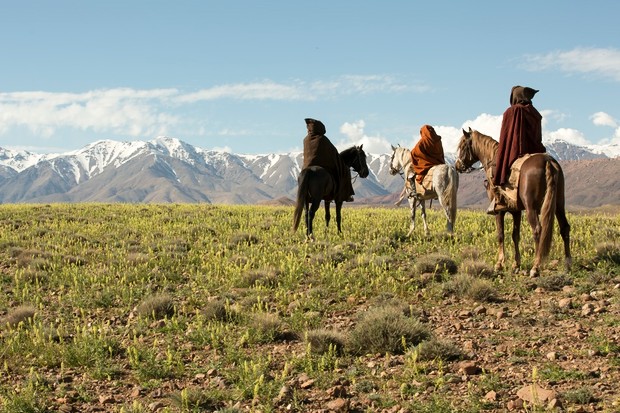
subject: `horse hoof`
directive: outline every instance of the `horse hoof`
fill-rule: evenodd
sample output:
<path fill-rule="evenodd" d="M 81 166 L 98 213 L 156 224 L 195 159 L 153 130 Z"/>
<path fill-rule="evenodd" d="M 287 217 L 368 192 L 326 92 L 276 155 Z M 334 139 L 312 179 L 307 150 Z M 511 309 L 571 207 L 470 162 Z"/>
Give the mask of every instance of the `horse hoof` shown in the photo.
<path fill-rule="evenodd" d="M 539 272 L 538 269 L 534 268 L 532 268 L 529 274 L 530 278 L 535 278 L 539 276 Z"/>

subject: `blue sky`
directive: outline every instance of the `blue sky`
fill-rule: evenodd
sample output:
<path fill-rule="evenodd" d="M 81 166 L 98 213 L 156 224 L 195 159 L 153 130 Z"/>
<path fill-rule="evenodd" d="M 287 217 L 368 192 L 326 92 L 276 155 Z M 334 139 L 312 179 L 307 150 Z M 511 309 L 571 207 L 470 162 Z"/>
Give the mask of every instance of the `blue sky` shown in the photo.
<path fill-rule="evenodd" d="M 273 1 L 207 0 L 197 1 L 91 0 L 0 1 L 0 147 L 43 153 L 75 150 L 102 138 L 122 141 L 149 140 L 165 134 L 205 149 L 220 149 L 249 154 L 278 153 L 300 150 L 306 132 L 304 118 L 311 117 L 324 121 L 329 138 L 340 147 L 363 142 L 370 153 L 388 153 L 390 144 L 413 145 L 423 124 L 432 124 L 443 137 L 445 151 L 453 152 L 462 127 L 472 127 L 498 138 L 502 112 L 508 107 L 510 88 L 518 84 L 540 89 L 533 102 L 544 117 L 544 139 L 562 139 L 579 144 L 620 143 L 620 36 L 618 31 L 620 2 L 613 0 L 590 1 L 544 0 L 511 2 L 501 1 L 377 1 L 361 0 Z"/>

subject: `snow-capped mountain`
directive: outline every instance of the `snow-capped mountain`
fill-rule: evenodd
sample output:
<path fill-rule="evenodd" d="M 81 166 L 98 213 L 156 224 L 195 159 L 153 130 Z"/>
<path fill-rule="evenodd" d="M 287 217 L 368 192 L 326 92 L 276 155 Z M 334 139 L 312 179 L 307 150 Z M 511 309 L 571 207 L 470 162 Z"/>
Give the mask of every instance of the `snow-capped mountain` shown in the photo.
<path fill-rule="evenodd" d="M 94 142 L 80 149 L 64 153 L 43 155 L 0 148 L 0 203 L 25 202 L 200 202 L 237 204 L 266 202 L 285 197 L 292 199 L 296 198 L 297 180 L 303 158 L 301 153 L 245 155 L 203 149 L 174 138 L 159 137 L 150 141 L 123 142 L 108 140 Z M 356 199 L 388 199 L 403 187 L 402 177 L 389 175 L 390 154 L 368 154 L 367 162 L 371 171 L 368 179 L 355 179 Z M 593 160 L 606 155 L 560 141 L 546 144 L 548 151 L 562 161 Z M 454 163 L 454 154 L 446 153 L 448 163 Z"/>

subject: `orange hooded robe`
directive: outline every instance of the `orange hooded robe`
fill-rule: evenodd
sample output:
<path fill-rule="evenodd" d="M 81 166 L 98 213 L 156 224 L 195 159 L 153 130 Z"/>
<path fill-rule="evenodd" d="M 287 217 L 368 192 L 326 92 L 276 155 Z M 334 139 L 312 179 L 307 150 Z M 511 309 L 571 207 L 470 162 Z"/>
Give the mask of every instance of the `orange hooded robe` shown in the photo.
<path fill-rule="evenodd" d="M 428 171 L 434 166 L 442 164 L 445 164 L 443 148 L 441 140 L 441 136 L 437 135 L 433 127 L 429 125 L 424 125 L 420 130 L 421 138 L 411 151 L 412 163 L 413 168 L 416 174 L 416 180 L 421 183 Z"/>

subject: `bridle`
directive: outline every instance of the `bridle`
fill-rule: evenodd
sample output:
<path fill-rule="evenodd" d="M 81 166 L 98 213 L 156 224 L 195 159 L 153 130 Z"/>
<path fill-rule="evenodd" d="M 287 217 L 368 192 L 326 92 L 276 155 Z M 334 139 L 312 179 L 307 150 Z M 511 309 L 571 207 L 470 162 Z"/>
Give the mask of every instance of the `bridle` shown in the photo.
<path fill-rule="evenodd" d="M 356 175 L 351 178 L 352 182 L 355 182 L 358 176 L 360 176 L 360 172 L 364 172 L 363 168 L 364 168 L 365 163 L 362 163 L 362 156 L 363 150 L 361 150 L 359 146 L 355 146 L 356 151 L 356 155 L 357 155 L 356 161 L 359 167 L 360 171 L 358 171 L 354 168 Z M 367 164 L 365 167 L 365 171 L 369 173 L 368 169 Z"/>
<path fill-rule="evenodd" d="M 394 160 L 396 153 L 397 149 L 399 149 L 400 148 L 395 148 L 393 151 L 390 162 L 390 174 L 393 175 L 399 174 L 403 180 L 405 179 L 404 175 L 404 171 L 401 171 L 402 167 L 401 169 L 397 169 L 393 166 Z"/>

